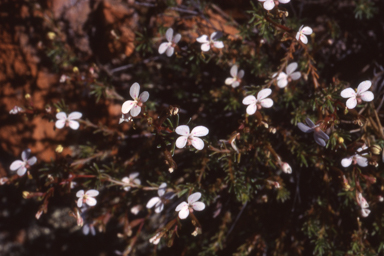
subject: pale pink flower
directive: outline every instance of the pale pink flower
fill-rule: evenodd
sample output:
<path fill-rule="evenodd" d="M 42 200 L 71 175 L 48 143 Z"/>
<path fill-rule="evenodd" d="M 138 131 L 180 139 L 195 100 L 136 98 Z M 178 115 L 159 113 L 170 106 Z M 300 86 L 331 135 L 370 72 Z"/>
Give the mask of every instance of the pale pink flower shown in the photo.
<path fill-rule="evenodd" d="M 30 149 L 27 149 L 23 151 L 21 155 L 22 160 L 17 160 L 12 163 L 9 170 L 16 171 L 19 176 L 23 176 L 26 172 L 29 167 L 33 165 L 37 162 L 37 158 L 36 157 L 32 157 L 28 159 L 29 156 L 31 151 Z"/>
<path fill-rule="evenodd" d="M 360 192 L 358 195 L 357 201 L 358 203 L 361 208 L 361 213 L 362 217 L 367 217 L 371 211 L 368 209 L 369 205 L 366 200 L 362 195 Z"/>
<path fill-rule="evenodd" d="M 141 183 L 142 182 L 138 179 L 135 178 L 140 174 L 136 172 L 134 173 L 132 173 L 128 176 L 130 177 L 126 177 L 122 178 L 122 182 L 126 184 L 124 184 L 124 189 L 125 191 L 129 191 L 131 187 L 129 186 L 133 184 L 134 185 L 140 185 Z"/>
<path fill-rule="evenodd" d="M 155 211 L 156 213 L 160 213 L 163 210 L 164 206 L 164 201 L 166 200 L 164 197 L 167 185 L 165 184 L 167 183 L 163 183 L 159 186 L 158 191 L 158 193 L 159 197 L 154 197 L 149 200 L 146 206 L 148 209 L 154 207 L 155 205 Z"/>
<path fill-rule="evenodd" d="M 174 52 L 174 49 L 176 45 L 180 40 L 181 39 L 181 35 L 180 34 L 176 34 L 174 38 L 173 35 L 173 30 L 172 28 L 168 28 L 168 29 L 166 32 L 166 38 L 168 41 L 169 42 L 165 42 L 160 45 L 158 50 L 159 54 L 163 54 L 165 52 L 168 57 L 172 56 Z"/>
<path fill-rule="evenodd" d="M 300 39 L 304 44 L 307 44 L 308 42 L 308 40 L 306 36 L 304 35 L 310 35 L 314 32 L 313 31 L 310 27 L 302 25 L 299 30 L 297 34 L 296 33 L 296 38 L 299 42 Z"/>
<path fill-rule="evenodd" d="M 341 92 L 341 97 L 345 98 L 349 98 L 346 103 L 347 109 L 351 109 L 355 108 L 357 104 L 361 104 L 363 102 L 361 101 L 369 102 L 373 100 L 374 98 L 374 94 L 370 91 L 367 90 L 371 87 L 371 81 L 367 80 L 360 83 L 358 87 L 356 92 L 351 88 L 347 88 L 342 91 Z"/>
<path fill-rule="evenodd" d="M 283 88 L 287 86 L 288 83 L 292 80 L 297 80 L 301 77 L 301 73 L 299 71 L 297 72 L 293 72 L 297 69 L 298 65 L 296 62 L 293 62 L 286 67 L 286 73 L 282 72 L 278 75 L 277 80 L 277 84 L 279 88 Z M 278 74 L 276 73 L 271 77 L 274 77 Z"/>
<path fill-rule="evenodd" d="M 12 108 L 9 112 L 9 114 L 16 114 L 22 111 L 24 109 L 20 108 L 22 107 L 14 106 L 14 108 Z"/>
<path fill-rule="evenodd" d="M 0 185 L 3 185 L 7 183 L 8 182 L 8 178 L 7 177 L 4 177 L 0 178 Z"/>
<path fill-rule="evenodd" d="M 160 240 L 163 235 L 163 233 L 159 232 L 157 233 L 152 237 L 149 239 L 149 242 L 156 245 L 158 244 Z"/>
<path fill-rule="evenodd" d="M 149 97 L 149 93 L 146 91 L 142 92 L 139 96 L 140 89 L 140 85 L 137 83 L 135 83 L 131 86 L 130 91 L 130 95 L 133 99 L 133 101 L 131 100 L 125 101 L 122 106 L 122 110 L 121 110 L 123 114 L 127 114 L 130 110 L 130 113 L 132 117 L 136 117 L 141 112 L 141 108 L 146 101 L 147 101 Z"/>
<path fill-rule="evenodd" d="M 225 80 L 225 84 L 227 85 L 231 85 L 234 88 L 238 87 L 240 85 L 241 79 L 242 79 L 244 75 L 244 71 L 242 70 L 241 69 L 238 73 L 238 67 L 237 65 L 233 65 L 230 71 L 232 78 L 230 77 Z"/>
<path fill-rule="evenodd" d="M 176 134 L 182 135 L 176 141 L 176 147 L 180 148 L 184 148 L 186 144 L 191 145 L 197 149 L 198 150 L 202 150 L 204 147 L 204 143 L 202 139 L 198 138 L 199 137 L 206 136 L 209 132 L 208 128 L 207 128 L 203 126 L 196 126 L 190 133 L 190 128 L 186 125 L 179 125 L 175 130 Z"/>
<path fill-rule="evenodd" d="M 342 159 L 341 163 L 344 168 L 349 167 L 351 164 L 352 162 L 355 166 L 357 163 L 360 167 L 364 167 L 368 166 L 368 159 L 358 153 L 354 155 L 347 158 Z M 368 146 L 364 146 L 361 148 L 357 149 L 357 152 L 360 152 L 368 148 L 366 147 Z"/>
<path fill-rule="evenodd" d="M 82 117 L 82 113 L 78 112 L 73 112 L 67 116 L 65 112 L 60 112 L 56 114 L 56 118 L 58 119 L 55 124 L 55 125 L 57 129 L 61 129 L 65 126 L 68 126 L 74 130 L 76 130 L 78 129 L 80 125 L 79 122 L 75 121 L 76 120 L 81 118 Z"/>
<path fill-rule="evenodd" d="M 197 38 L 196 41 L 202 44 L 201 46 L 201 50 L 207 52 L 205 51 L 209 51 L 211 46 L 215 47 L 216 48 L 223 48 L 224 46 L 223 42 L 221 41 L 216 41 L 217 37 L 219 37 L 220 33 L 216 32 L 213 32 L 211 35 L 209 41 L 207 35 L 203 35 Z"/>
<path fill-rule="evenodd" d="M 180 219 L 186 219 L 189 215 L 190 212 L 193 212 L 193 210 L 200 211 L 204 210 L 205 208 L 205 204 L 202 202 L 198 202 L 198 201 L 201 197 L 201 193 L 199 192 L 198 192 L 191 194 L 188 198 L 188 203 L 184 201 L 185 202 L 180 203 L 176 208 L 175 211 L 179 212 L 178 215 Z"/>
<path fill-rule="evenodd" d="M 262 89 L 257 95 L 257 99 L 255 96 L 251 95 L 248 96 L 243 99 L 242 103 L 245 105 L 249 105 L 246 110 L 247 114 L 249 115 L 253 115 L 256 111 L 257 109 L 261 109 L 262 107 L 267 108 L 269 108 L 273 106 L 273 100 L 269 98 L 267 98 L 272 92 L 272 90 L 268 88 L 266 89 Z"/>
<path fill-rule="evenodd" d="M 284 3 L 282 4 L 288 3 L 291 1 L 289 0 L 257 0 L 260 2 L 264 2 L 263 6 L 264 8 L 264 9 L 268 10 L 272 10 L 275 6 L 276 5 L 280 4 L 278 3 Z"/>
<path fill-rule="evenodd" d="M 290 174 L 292 173 L 292 169 L 288 163 L 284 162 L 283 162 L 279 165 L 281 165 L 281 168 L 285 174 L 286 173 Z"/>
<path fill-rule="evenodd" d="M 326 147 L 326 143 L 329 139 L 329 136 L 321 130 L 320 125 L 321 124 L 316 125 L 308 118 L 306 118 L 306 121 L 307 125 L 304 124 L 300 122 L 298 125 L 299 129 L 305 133 L 315 132 L 314 133 L 314 138 L 317 144 L 324 147 L 325 145 Z"/>
<path fill-rule="evenodd" d="M 84 193 L 84 190 L 81 190 L 76 193 L 76 196 L 79 197 L 78 202 L 77 200 L 77 205 L 79 208 L 82 207 L 83 203 L 85 203 L 90 206 L 92 206 L 96 205 L 97 201 L 94 197 L 98 196 L 99 194 L 100 193 L 96 190 L 92 189 Z"/>

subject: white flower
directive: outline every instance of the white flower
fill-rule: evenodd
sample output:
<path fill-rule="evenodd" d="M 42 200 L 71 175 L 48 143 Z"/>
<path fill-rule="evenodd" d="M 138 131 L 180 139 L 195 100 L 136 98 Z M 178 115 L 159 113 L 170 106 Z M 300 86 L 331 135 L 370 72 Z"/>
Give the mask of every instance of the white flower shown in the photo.
<path fill-rule="evenodd" d="M 263 7 L 267 10 L 272 10 L 275 6 L 275 2 L 277 6 L 280 3 L 278 2 L 283 3 L 288 3 L 291 1 L 289 0 L 277 0 L 279 1 L 275 0 L 257 0 L 260 2 L 264 2 Z"/>
<path fill-rule="evenodd" d="M 210 37 L 210 40 L 208 40 L 208 36 L 207 35 L 203 35 L 196 39 L 196 41 L 202 44 L 201 46 L 201 50 L 207 52 L 205 51 L 209 51 L 211 46 L 213 46 L 217 48 L 223 48 L 224 46 L 223 42 L 221 41 L 216 41 L 214 40 L 218 37 L 220 37 L 218 32 L 213 32 Z"/>
<path fill-rule="evenodd" d="M 166 199 L 164 196 L 166 189 L 167 186 L 166 183 L 162 183 L 159 187 L 158 189 L 158 193 L 159 197 L 154 197 L 149 200 L 146 206 L 148 209 L 153 207 L 154 205 L 155 207 L 155 211 L 156 213 L 160 213 L 163 210 L 164 206 L 164 202 Z"/>
<path fill-rule="evenodd" d="M 320 125 L 321 124 L 316 125 L 308 118 L 306 118 L 306 121 L 307 125 L 306 125 L 302 123 L 298 123 L 298 125 L 299 129 L 305 133 L 315 132 L 314 133 L 314 138 L 317 144 L 324 147 L 329 139 L 329 136 L 321 130 Z"/>
<path fill-rule="evenodd" d="M 9 111 L 9 114 L 16 114 L 22 111 L 24 109 L 20 108 L 22 107 L 14 106 L 14 108 Z"/>
<path fill-rule="evenodd" d="M 156 245 L 158 244 L 160 240 L 163 235 L 163 234 L 159 232 L 157 233 L 156 233 L 153 237 L 149 239 L 149 242 Z"/>
<path fill-rule="evenodd" d="M 21 155 L 22 160 L 17 160 L 12 163 L 10 167 L 10 170 L 15 171 L 17 170 L 17 174 L 20 176 L 23 176 L 26 172 L 29 167 L 33 165 L 37 162 L 37 158 L 36 157 L 32 157 L 28 159 L 29 156 L 31 151 L 30 149 L 27 149 L 23 151 Z"/>
<path fill-rule="evenodd" d="M 139 96 L 140 89 L 140 85 L 137 83 L 135 83 L 131 86 L 130 91 L 130 96 L 135 100 L 129 100 L 124 102 L 122 106 L 122 114 L 126 114 L 130 111 L 131 117 L 135 117 L 141 112 L 141 108 L 143 104 L 147 101 L 149 97 L 149 93 L 146 91 L 142 92 Z"/>
<path fill-rule="evenodd" d="M 244 98 L 242 102 L 245 105 L 249 105 L 246 110 L 247 114 L 251 115 L 255 113 L 257 109 L 261 109 L 262 107 L 267 108 L 269 108 L 273 106 L 273 100 L 269 98 L 265 98 L 267 97 L 272 93 L 272 89 L 267 88 L 260 91 L 257 95 L 257 100 L 254 95 L 250 95 Z"/>
<path fill-rule="evenodd" d="M 342 159 L 341 163 L 344 168 L 345 166 L 345 168 L 350 166 L 353 161 L 354 166 L 355 165 L 358 164 L 359 166 L 364 167 L 368 166 L 368 159 L 364 157 L 359 154 L 356 154 L 352 156 L 351 157 Z M 368 148 L 366 147 L 368 146 L 364 146 L 361 148 L 357 149 L 357 152 L 360 152 Z"/>
<path fill-rule="evenodd" d="M 361 100 L 368 102 L 372 101 L 374 99 L 374 95 L 371 91 L 367 91 L 371 86 L 371 81 L 367 80 L 360 83 L 358 87 L 356 92 L 351 88 L 344 89 L 341 93 L 341 97 L 345 98 L 349 98 L 346 103 L 346 105 L 348 109 L 352 109 L 356 107 L 356 105 L 361 103 L 363 101 Z"/>
<path fill-rule="evenodd" d="M 123 123 L 124 122 L 128 122 L 132 120 L 133 119 L 129 116 L 128 115 L 130 114 L 122 114 L 122 116 L 119 120 L 119 124 Z"/>
<path fill-rule="evenodd" d="M 196 126 L 190 133 L 190 128 L 186 125 L 179 125 L 175 130 L 176 134 L 182 135 L 176 141 L 176 147 L 180 148 L 184 148 L 186 144 L 191 145 L 197 149 L 198 150 L 202 150 L 204 147 L 204 143 L 202 139 L 201 139 L 197 137 L 206 136 L 209 132 L 208 128 L 207 128 L 203 126 Z"/>
<path fill-rule="evenodd" d="M 160 45 L 158 50 L 159 54 L 163 54 L 165 52 L 168 57 L 172 56 L 174 52 L 174 48 L 181 38 L 181 36 L 180 34 L 176 34 L 174 38 L 173 35 L 173 30 L 172 28 L 168 28 L 168 29 L 166 32 L 166 38 L 168 41 L 169 42 L 165 42 Z"/>
<path fill-rule="evenodd" d="M 296 80 L 300 78 L 301 77 L 301 73 L 299 71 L 297 72 L 293 72 L 297 69 L 298 65 L 296 62 L 293 62 L 286 67 L 286 73 L 282 72 L 278 75 L 277 80 L 277 84 L 279 88 L 283 88 L 287 86 L 288 83 L 292 80 Z M 278 74 L 276 73 L 271 77 L 274 77 Z"/>
<path fill-rule="evenodd" d="M 366 200 L 362 195 L 360 192 L 358 195 L 358 197 L 357 201 L 359 205 L 361 208 L 361 213 L 362 217 L 367 217 L 371 211 L 368 209 L 369 205 Z"/>
<path fill-rule="evenodd" d="M 79 208 L 82 207 L 83 203 L 85 203 L 90 206 L 92 206 L 96 205 L 97 202 L 95 198 L 93 198 L 100 194 L 99 193 L 97 190 L 91 189 L 84 193 L 84 190 L 81 190 L 76 193 L 76 196 L 79 197 L 78 202 L 77 200 L 77 205 Z"/>
<path fill-rule="evenodd" d="M 284 162 L 281 163 L 281 168 L 285 174 L 286 173 L 290 174 L 292 173 L 292 169 L 288 163 Z"/>
<path fill-rule="evenodd" d="M 0 185 L 3 185 L 7 183 L 8 182 L 8 178 L 7 177 L 4 177 L 0 178 Z"/>
<path fill-rule="evenodd" d="M 311 35 L 313 31 L 312 30 L 310 27 L 302 25 L 299 30 L 297 34 L 296 33 L 296 38 L 299 42 L 300 39 L 304 44 L 307 44 L 308 42 L 308 40 L 306 36 L 304 35 Z"/>
<path fill-rule="evenodd" d="M 68 126 L 74 130 L 76 130 L 78 129 L 80 125 L 79 122 L 73 120 L 81 119 L 80 118 L 82 117 L 82 113 L 78 112 L 73 112 L 67 117 L 66 113 L 64 112 L 60 112 L 56 114 L 56 118 L 58 119 L 55 124 L 56 128 L 61 129 L 65 126 Z"/>
<path fill-rule="evenodd" d="M 142 182 L 138 179 L 135 178 L 140 174 L 136 172 L 131 174 L 130 173 L 129 177 L 124 177 L 121 181 L 125 183 L 124 188 L 125 191 L 129 191 L 131 187 L 129 186 L 133 184 L 136 185 L 140 185 L 141 183 Z"/>
<path fill-rule="evenodd" d="M 244 71 L 242 70 L 241 69 L 238 73 L 238 69 L 237 65 L 233 65 L 230 71 L 232 78 L 228 78 L 225 80 L 225 84 L 227 85 L 231 85 L 234 88 L 238 87 L 244 75 Z"/>
<path fill-rule="evenodd" d="M 198 202 L 198 201 L 201 197 L 201 193 L 199 192 L 198 192 L 191 194 L 188 198 L 188 203 L 184 201 L 177 206 L 175 210 L 179 212 L 178 215 L 180 219 L 184 219 L 187 218 L 190 212 L 193 212 L 193 210 L 200 211 L 204 210 L 205 208 L 205 204 L 202 202 Z"/>

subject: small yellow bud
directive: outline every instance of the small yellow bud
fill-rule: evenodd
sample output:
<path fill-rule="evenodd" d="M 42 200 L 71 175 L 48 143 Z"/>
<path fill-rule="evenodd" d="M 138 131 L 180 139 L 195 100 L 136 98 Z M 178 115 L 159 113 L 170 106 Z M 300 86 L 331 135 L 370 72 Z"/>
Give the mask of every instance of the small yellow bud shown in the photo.
<path fill-rule="evenodd" d="M 53 32 L 49 32 L 48 31 L 47 36 L 50 40 L 54 40 L 56 36 L 57 35 Z"/>
<path fill-rule="evenodd" d="M 339 136 L 338 141 L 340 144 L 344 143 L 344 140 L 341 136 L 340 138 Z"/>
<path fill-rule="evenodd" d="M 27 191 L 23 191 L 22 195 L 23 193 L 23 198 L 27 199 L 29 197 L 30 193 Z"/>
<path fill-rule="evenodd" d="M 58 145 L 55 150 L 57 153 L 62 153 L 63 149 L 63 146 L 62 145 Z"/>
<path fill-rule="evenodd" d="M 31 97 L 31 95 L 30 94 L 26 94 L 25 97 L 25 99 L 30 99 Z"/>
<path fill-rule="evenodd" d="M 79 71 L 78 67 L 74 66 L 76 67 L 73 67 L 73 71 L 74 73 L 78 73 Z"/>
<path fill-rule="evenodd" d="M 380 155 L 382 150 L 382 149 L 379 145 L 375 144 L 371 147 L 371 152 L 376 155 Z"/>

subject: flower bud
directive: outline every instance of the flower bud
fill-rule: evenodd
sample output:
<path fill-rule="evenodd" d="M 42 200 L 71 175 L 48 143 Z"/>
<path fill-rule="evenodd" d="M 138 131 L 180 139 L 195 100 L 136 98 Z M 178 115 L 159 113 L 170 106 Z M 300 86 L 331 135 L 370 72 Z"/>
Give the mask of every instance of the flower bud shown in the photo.
<path fill-rule="evenodd" d="M 292 173 L 292 169 L 288 163 L 284 162 L 282 163 L 281 164 L 281 168 L 284 173 L 292 174 L 290 173 Z"/>
<path fill-rule="evenodd" d="M 380 155 L 380 154 L 382 151 L 382 149 L 379 145 L 375 144 L 374 145 L 370 147 L 370 151 L 374 154 L 376 155 Z"/>
<path fill-rule="evenodd" d="M 341 136 L 340 138 L 339 136 L 338 141 L 340 144 L 344 143 L 344 140 Z"/>

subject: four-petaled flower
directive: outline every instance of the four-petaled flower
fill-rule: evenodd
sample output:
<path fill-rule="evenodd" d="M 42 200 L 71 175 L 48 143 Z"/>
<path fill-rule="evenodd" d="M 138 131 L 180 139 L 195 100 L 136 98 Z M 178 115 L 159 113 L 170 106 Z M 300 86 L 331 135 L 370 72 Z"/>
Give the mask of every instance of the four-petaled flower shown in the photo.
<path fill-rule="evenodd" d="M 263 6 L 264 8 L 264 9 L 268 10 L 272 10 L 275 6 L 276 5 L 280 4 L 278 3 L 284 3 L 282 4 L 288 3 L 291 1 L 289 0 L 257 0 L 260 2 L 264 2 Z"/>
<path fill-rule="evenodd" d="M 208 128 L 207 128 L 203 126 L 197 126 L 190 132 L 189 126 L 185 125 L 179 125 L 175 130 L 176 134 L 182 135 L 176 141 L 176 146 L 179 148 L 184 148 L 186 144 L 191 145 L 197 149 L 198 150 L 202 150 L 204 147 L 204 143 L 202 139 L 201 139 L 197 137 L 206 136 L 209 132 Z"/>
<path fill-rule="evenodd" d="M 349 167 L 351 164 L 352 162 L 355 166 L 357 163 L 360 167 L 364 167 L 368 166 L 368 159 L 364 157 L 359 154 L 356 154 L 352 156 L 347 158 L 342 159 L 341 163 L 344 168 Z M 361 148 L 357 149 L 357 152 L 360 152 L 368 148 L 366 147 L 368 146 L 364 146 Z"/>
<path fill-rule="evenodd" d="M 202 202 L 198 202 L 198 201 L 201 197 L 201 193 L 199 192 L 198 192 L 191 194 L 188 198 L 188 203 L 184 201 L 177 206 L 175 210 L 179 212 L 178 215 L 180 219 L 184 219 L 187 218 L 190 212 L 193 212 L 193 210 L 200 211 L 204 210 L 205 208 L 205 204 Z"/>
<path fill-rule="evenodd" d="M 358 87 L 356 92 L 351 88 L 347 88 L 342 91 L 341 92 L 341 97 L 345 98 L 349 98 L 346 103 L 347 109 L 351 109 L 355 108 L 357 104 L 361 104 L 362 100 L 366 102 L 371 102 L 374 98 L 374 94 L 370 91 L 367 90 L 371 87 L 371 81 L 367 80 L 360 83 Z"/>
<path fill-rule="evenodd" d="M 288 83 L 292 80 L 296 80 L 300 78 L 301 77 L 301 73 L 299 71 L 295 72 L 293 72 L 297 69 L 298 65 L 296 62 L 293 62 L 286 67 L 286 73 L 282 72 L 278 75 L 277 80 L 277 84 L 279 88 L 283 88 L 287 86 Z M 278 74 L 276 73 L 271 77 L 274 77 Z"/>
<path fill-rule="evenodd" d="M 208 36 L 207 35 L 203 35 L 197 38 L 196 41 L 202 44 L 201 46 L 201 50 L 204 51 L 209 51 L 211 46 L 213 46 L 216 48 L 223 48 L 224 46 L 223 42 L 221 41 L 215 41 L 220 34 L 217 32 L 213 32 L 210 37 L 210 40 L 208 40 Z"/>
<path fill-rule="evenodd" d="M 168 41 L 169 42 L 165 42 L 160 45 L 158 50 L 159 54 L 163 54 L 165 52 L 168 57 L 172 56 L 174 52 L 174 49 L 176 45 L 180 40 L 181 39 L 181 35 L 180 34 L 176 34 L 173 38 L 173 30 L 172 28 L 168 28 L 168 29 L 166 32 L 166 38 Z"/>
<path fill-rule="evenodd" d="M 242 70 L 241 69 L 238 73 L 238 69 L 237 65 L 233 65 L 230 71 L 232 78 L 230 78 L 230 77 L 225 80 L 225 84 L 227 85 L 231 85 L 234 88 L 238 87 L 244 75 L 244 71 Z"/>
<path fill-rule="evenodd" d="M 306 118 L 306 121 L 307 125 L 306 125 L 302 123 L 298 123 L 298 125 L 299 129 L 305 133 L 315 132 L 314 133 L 314 138 L 317 144 L 324 147 L 329 138 L 329 136 L 321 130 L 320 125 L 321 124 L 316 125 L 308 118 Z"/>
<path fill-rule="evenodd" d="M 371 211 L 368 209 L 369 205 L 366 200 L 362 195 L 360 192 L 358 195 L 357 201 L 358 203 L 361 208 L 361 213 L 362 217 L 367 217 Z"/>
<path fill-rule="evenodd" d="M 10 170 L 15 171 L 17 170 L 17 174 L 20 176 L 23 176 L 26 172 L 29 167 L 33 165 L 37 162 L 37 158 L 36 157 L 32 157 L 28 159 L 29 156 L 31 151 L 30 149 L 27 149 L 23 151 L 21 155 L 22 160 L 17 160 L 12 163 L 10 167 Z"/>
<path fill-rule="evenodd" d="M 78 129 L 80 125 L 79 122 L 73 120 L 81 119 L 80 118 L 82 117 L 82 113 L 76 111 L 69 114 L 67 118 L 67 116 L 65 112 L 60 112 L 56 114 L 56 118 L 58 119 L 55 124 L 56 128 L 58 129 L 62 129 L 64 126 L 68 126 L 74 130 L 76 130 Z"/>
<path fill-rule="evenodd" d="M 140 174 L 136 172 L 131 174 L 128 176 L 130 177 L 126 177 L 122 178 L 122 182 L 126 184 L 124 184 L 124 189 L 125 191 L 129 191 L 131 187 L 129 186 L 133 184 L 134 185 L 140 185 L 141 183 L 142 182 L 138 179 L 135 178 Z"/>
<path fill-rule="evenodd" d="M 146 206 L 148 209 L 154 207 L 155 205 L 155 211 L 156 213 L 160 213 L 163 210 L 164 206 L 164 202 L 165 202 L 170 199 L 172 199 L 175 195 L 175 194 L 171 192 L 165 193 L 167 185 L 165 184 L 167 183 L 163 183 L 159 186 L 158 191 L 158 193 L 159 197 L 154 197 L 149 200 Z"/>
<path fill-rule="evenodd" d="M 303 42 L 301 43 L 307 44 L 308 42 L 308 40 L 306 36 L 304 35 L 311 35 L 313 31 L 312 30 L 310 27 L 302 25 L 296 35 L 296 39 L 299 41 L 300 40 Z"/>
<path fill-rule="evenodd" d="M 85 203 L 90 206 L 92 206 L 96 205 L 97 202 L 95 198 L 93 198 L 100 194 L 99 193 L 97 190 L 91 189 L 84 193 L 84 190 L 81 190 L 76 193 L 76 196 L 79 197 L 78 202 L 77 200 L 77 205 L 79 208 L 82 207 L 83 203 Z"/>
<path fill-rule="evenodd" d="M 272 89 L 267 88 L 262 90 L 257 94 L 257 99 L 255 96 L 251 95 L 248 96 L 243 99 L 242 103 L 245 105 L 249 105 L 246 110 L 247 114 L 251 115 L 255 113 L 257 109 L 261 109 L 262 107 L 267 108 L 269 108 L 273 106 L 273 100 L 269 98 L 265 98 L 267 97 L 272 93 Z"/>
<path fill-rule="evenodd" d="M 140 85 L 137 83 L 135 83 L 131 86 L 130 91 L 130 96 L 135 100 L 129 100 L 124 102 L 122 106 L 122 110 L 121 110 L 123 114 L 127 114 L 130 110 L 131 117 L 135 117 L 141 112 L 141 108 L 146 101 L 147 101 L 149 97 L 149 93 L 146 91 L 142 92 L 139 96 L 140 89 Z"/>

